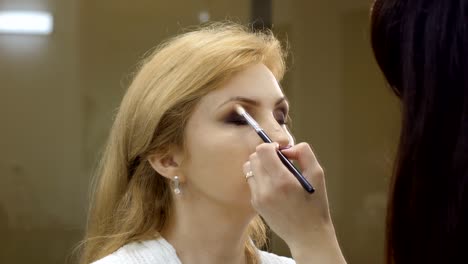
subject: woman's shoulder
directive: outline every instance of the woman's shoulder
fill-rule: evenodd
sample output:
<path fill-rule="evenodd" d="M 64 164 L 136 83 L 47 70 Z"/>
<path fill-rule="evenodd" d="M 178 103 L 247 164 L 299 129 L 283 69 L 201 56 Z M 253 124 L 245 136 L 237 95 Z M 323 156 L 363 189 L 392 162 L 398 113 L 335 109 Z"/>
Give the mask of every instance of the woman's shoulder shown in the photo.
<path fill-rule="evenodd" d="M 259 251 L 261 262 L 263 264 L 295 264 L 295 262 L 293 259 L 281 256 L 279 256 L 275 254 L 264 251 Z"/>
<path fill-rule="evenodd" d="M 106 256 L 105 257 L 100 259 L 96 261 L 91 263 L 92 264 L 123 264 L 124 262 L 123 258 L 122 260 L 115 252 L 111 254 Z"/>
<path fill-rule="evenodd" d="M 174 248 L 163 239 L 157 239 L 130 243 L 120 248 L 116 251 L 105 257 L 92 263 L 93 264 L 163 264 L 181 264 L 175 252 Z"/>
<path fill-rule="evenodd" d="M 171 264 L 182 264 L 178 258 L 175 250 L 167 241 L 162 238 L 158 239 L 131 243 L 125 245 L 116 251 L 92 263 L 93 264 Z M 279 256 L 275 254 L 264 251 L 259 251 L 260 258 L 262 264 L 295 264 L 294 260 L 290 258 Z"/>

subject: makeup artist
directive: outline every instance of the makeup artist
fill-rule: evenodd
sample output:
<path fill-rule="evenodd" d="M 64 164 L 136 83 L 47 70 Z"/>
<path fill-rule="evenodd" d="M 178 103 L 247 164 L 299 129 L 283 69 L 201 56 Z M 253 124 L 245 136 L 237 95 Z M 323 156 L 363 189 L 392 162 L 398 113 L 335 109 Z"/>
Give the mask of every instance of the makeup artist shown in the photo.
<path fill-rule="evenodd" d="M 467 249 L 468 245 L 468 0 L 376 0 L 371 15 L 371 39 L 375 57 L 390 87 L 401 100 L 402 124 L 399 147 L 389 195 L 386 242 L 386 263 L 468 263 Z M 254 206 L 274 229 L 284 238 L 299 241 L 303 247 L 308 247 L 311 258 L 322 256 L 322 260 L 341 259 L 343 255 L 337 246 L 328 210 L 323 173 L 308 145 L 300 144 L 283 151 L 286 156 L 299 161 L 305 175 L 316 189 L 316 193 L 311 195 L 306 193 L 288 171 L 284 169 L 276 154 L 274 144 L 261 144 L 244 167 L 244 172 L 249 174 L 248 182 L 252 192 Z"/>

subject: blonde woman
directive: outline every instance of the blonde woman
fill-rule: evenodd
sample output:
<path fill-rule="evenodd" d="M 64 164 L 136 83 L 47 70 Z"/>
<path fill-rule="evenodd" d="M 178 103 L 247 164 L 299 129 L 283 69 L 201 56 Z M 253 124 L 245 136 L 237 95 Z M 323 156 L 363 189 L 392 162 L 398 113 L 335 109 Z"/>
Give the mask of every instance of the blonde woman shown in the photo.
<path fill-rule="evenodd" d="M 276 232 L 285 239 L 298 263 L 311 263 L 316 259 L 334 262 L 329 253 L 338 247 L 329 215 L 323 180 L 323 174 L 308 145 L 300 144 L 285 152 L 292 158 L 303 152 L 311 169 L 303 173 L 317 186 L 317 192 L 311 196 L 291 177 L 285 180 L 265 182 L 261 186 L 252 179 L 246 180 L 243 170 L 254 163 L 256 149 L 268 153 L 276 148 L 275 144 L 263 144 L 255 133 L 235 111 L 236 104 L 244 106 L 259 122 L 280 148 L 291 147 L 294 143 L 286 125 L 288 114 L 288 103 L 278 84 L 285 70 L 284 60 L 285 54 L 276 38 L 271 33 L 253 33 L 238 25 L 226 23 L 211 25 L 176 37 L 163 44 L 144 62 L 124 97 L 114 122 L 97 177 L 91 207 L 81 263 L 107 264 L 194 263 L 237 263 L 295 263 L 294 260 L 258 250 L 265 242 L 265 227 L 257 213 L 261 213 Z"/>

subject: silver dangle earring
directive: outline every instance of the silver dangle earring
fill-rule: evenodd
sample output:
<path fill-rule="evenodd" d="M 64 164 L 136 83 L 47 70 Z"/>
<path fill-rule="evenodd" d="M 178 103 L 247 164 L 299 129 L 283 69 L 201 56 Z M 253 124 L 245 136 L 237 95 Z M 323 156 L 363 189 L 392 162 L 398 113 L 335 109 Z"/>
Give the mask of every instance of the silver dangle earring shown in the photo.
<path fill-rule="evenodd" d="M 179 177 L 177 176 L 175 176 L 173 180 L 174 186 L 174 193 L 177 195 L 181 194 L 180 185 Z"/>

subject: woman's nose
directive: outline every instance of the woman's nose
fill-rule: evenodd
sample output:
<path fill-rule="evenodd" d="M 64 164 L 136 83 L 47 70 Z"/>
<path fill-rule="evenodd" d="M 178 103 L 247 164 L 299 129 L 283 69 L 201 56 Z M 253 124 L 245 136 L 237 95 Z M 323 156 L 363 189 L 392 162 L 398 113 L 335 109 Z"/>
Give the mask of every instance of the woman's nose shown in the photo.
<path fill-rule="evenodd" d="M 292 136 L 286 126 L 282 125 L 280 125 L 273 117 L 273 121 L 269 121 L 269 122 L 268 126 L 264 127 L 264 129 L 267 134 L 273 142 L 277 142 L 279 144 L 280 148 L 286 148 L 286 147 L 294 145 L 294 144 Z"/>

